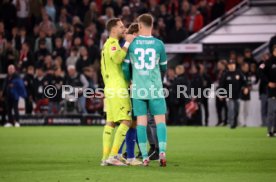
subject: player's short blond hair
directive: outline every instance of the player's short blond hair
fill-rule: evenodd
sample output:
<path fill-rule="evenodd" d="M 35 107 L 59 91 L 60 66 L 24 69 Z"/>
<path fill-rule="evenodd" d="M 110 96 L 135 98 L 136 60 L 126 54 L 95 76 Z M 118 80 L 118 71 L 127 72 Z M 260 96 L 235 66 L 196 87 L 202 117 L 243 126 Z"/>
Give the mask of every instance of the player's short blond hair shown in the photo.
<path fill-rule="evenodd" d="M 141 23 L 147 27 L 152 27 L 153 25 L 154 19 L 152 15 L 150 14 L 143 14 L 139 16 L 137 20 L 138 20 L 139 23 Z"/>

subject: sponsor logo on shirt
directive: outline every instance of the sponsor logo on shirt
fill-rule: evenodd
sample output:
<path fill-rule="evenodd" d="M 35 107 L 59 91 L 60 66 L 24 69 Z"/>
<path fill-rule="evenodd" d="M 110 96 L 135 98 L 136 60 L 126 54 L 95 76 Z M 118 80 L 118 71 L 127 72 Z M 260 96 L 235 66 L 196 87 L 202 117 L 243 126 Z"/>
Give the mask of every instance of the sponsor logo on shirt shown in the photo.
<path fill-rule="evenodd" d="M 112 51 L 116 51 L 116 46 L 114 46 L 112 47 L 111 48 Z"/>

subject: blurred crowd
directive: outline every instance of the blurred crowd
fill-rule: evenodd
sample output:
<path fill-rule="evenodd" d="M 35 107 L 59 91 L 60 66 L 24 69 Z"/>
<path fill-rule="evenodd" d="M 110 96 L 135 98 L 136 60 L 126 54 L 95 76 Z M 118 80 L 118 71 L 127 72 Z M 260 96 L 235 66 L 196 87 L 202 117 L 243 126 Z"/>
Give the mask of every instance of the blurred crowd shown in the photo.
<path fill-rule="evenodd" d="M 76 100 L 72 97 L 68 97 L 65 101 L 61 99 L 61 85 L 66 84 L 84 89 L 89 88 L 102 88 L 103 84 L 100 74 L 100 50 L 107 37 L 105 25 L 110 18 L 117 17 L 122 19 L 126 27 L 132 23 L 139 14 L 150 12 L 155 18 L 153 35 L 167 43 L 179 43 L 192 34 L 198 31 L 213 20 L 223 15 L 225 11 L 237 4 L 240 0 L 229 1 L 223 0 L 132 0 L 128 1 L 120 0 L 15 0 L 2 0 L 0 4 L 0 74 L 21 75 L 26 90 L 25 109 L 25 114 L 42 113 L 92 113 L 103 114 L 103 101 L 99 99 L 84 99 L 80 90 L 78 94 L 80 99 Z M 193 64 L 188 74 L 183 64 L 168 70 L 164 83 L 166 87 L 170 88 L 177 83 L 183 83 L 193 87 L 209 87 L 211 83 L 209 75 L 205 73 L 205 64 Z M 10 105 L 5 88 L 10 84 L 7 79 L 2 84 L 1 97 L 1 113 L 8 113 L 16 102 Z M 169 109 L 180 106 L 182 101 L 174 103 L 173 94 L 168 99 L 170 121 L 177 121 L 185 123 L 179 114 L 179 109 Z M 53 98 L 48 99 L 43 92 L 46 85 L 55 85 L 59 93 Z M 202 98 L 201 102 L 205 109 L 205 124 L 208 125 L 208 100 Z M 233 54 L 241 69 L 246 62 L 246 57 Z M 220 74 L 222 67 L 226 67 L 223 60 L 218 65 L 218 76 Z M 253 75 L 253 69 L 250 63 L 249 73 Z M 9 67 L 14 64 L 14 69 Z M 201 118 L 200 114 L 195 115 Z M 193 120 L 198 122 L 198 118 Z M 187 123 L 200 124 L 194 122 Z"/>
<path fill-rule="evenodd" d="M 216 125 L 230 125 L 231 128 L 235 128 L 239 125 L 244 126 L 248 126 L 249 110 L 250 101 L 252 101 L 251 92 L 255 91 L 259 93 L 259 98 L 261 102 L 261 114 L 262 126 L 266 126 L 268 123 L 268 99 L 276 97 L 272 94 L 269 94 L 269 90 L 274 88 L 269 88 L 267 84 L 271 81 L 267 81 L 275 76 L 275 70 L 270 72 L 260 69 L 260 65 L 266 64 L 270 60 L 276 59 L 276 50 L 275 35 L 273 45 L 270 49 L 270 53 L 263 54 L 261 60 L 256 61 L 252 55 L 252 51 L 248 48 L 241 54 L 231 51 L 226 59 L 218 60 L 216 63 L 210 70 L 207 70 L 209 62 L 194 61 L 182 63 L 173 67 L 169 68 L 164 79 L 164 85 L 169 89 L 170 93 L 169 97 L 167 99 L 167 103 L 169 110 L 168 118 L 169 124 L 178 125 L 202 125 L 209 126 L 209 116 L 210 104 L 208 104 L 210 93 L 206 97 L 202 92 L 207 88 L 211 88 L 211 83 L 215 87 L 213 91 L 223 88 L 228 92 L 224 95 L 216 95 L 215 102 L 217 121 Z M 185 85 L 188 91 L 190 97 L 184 97 L 184 95 L 180 95 L 180 100 L 177 91 L 182 90 L 177 88 L 178 85 Z M 190 116 L 189 114 L 192 107 L 193 110 Z M 194 93 L 190 92 L 195 89 Z M 275 66 L 271 66 L 273 70 Z M 213 73 L 209 73 L 211 69 Z M 215 75 L 214 78 L 210 76 Z"/>

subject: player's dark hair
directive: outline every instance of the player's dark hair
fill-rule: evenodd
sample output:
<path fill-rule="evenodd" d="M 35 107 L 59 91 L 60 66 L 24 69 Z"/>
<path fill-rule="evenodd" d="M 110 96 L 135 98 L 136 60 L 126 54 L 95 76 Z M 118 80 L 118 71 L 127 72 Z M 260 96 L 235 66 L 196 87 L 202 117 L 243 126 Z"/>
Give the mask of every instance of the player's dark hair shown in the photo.
<path fill-rule="evenodd" d="M 133 23 L 129 26 L 127 34 L 129 34 L 138 33 L 139 29 L 138 23 Z"/>
<path fill-rule="evenodd" d="M 153 25 L 154 19 L 152 15 L 150 14 L 143 14 L 138 17 L 138 21 L 139 23 L 143 23 L 144 25 L 148 27 L 152 27 Z"/>
<path fill-rule="evenodd" d="M 109 20 L 106 25 L 107 31 L 110 32 L 112 28 L 116 26 L 118 24 L 116 23 L 122 20 L 118 18 L 113 18 Z"/>

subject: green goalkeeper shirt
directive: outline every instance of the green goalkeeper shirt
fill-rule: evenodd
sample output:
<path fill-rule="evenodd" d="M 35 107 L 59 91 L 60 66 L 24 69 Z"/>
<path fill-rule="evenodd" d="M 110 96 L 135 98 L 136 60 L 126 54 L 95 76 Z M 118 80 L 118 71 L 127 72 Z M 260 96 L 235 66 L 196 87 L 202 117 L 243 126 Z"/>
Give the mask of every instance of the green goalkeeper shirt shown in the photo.
<path fill-rule="evenodd" d="M 129 47 L 127 55 L 123 64 L 123 70 L 126 77 L 129 77 L 130 73 L 130 67 L 131 69 L 132 89 L 131 96 L 135 99 L 146 99 L 144 100 L 159 98 L 164 98 L 162 80 L 161 75 L 161 71 L 165 73 L 167 66 L 167 58 L 164 45 L 162 41 L 158 39 L 151 36 L 137 36 L 134 40 Z"/>

